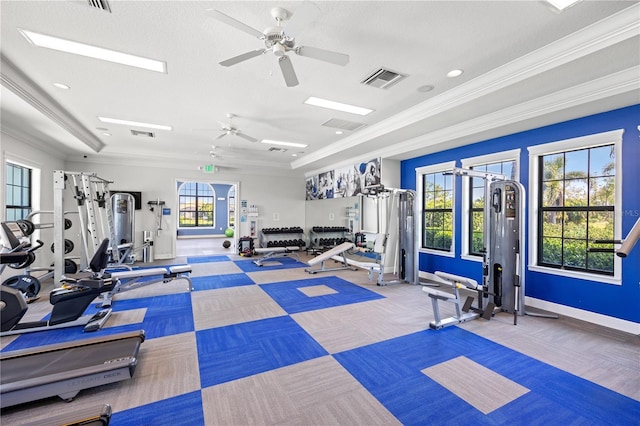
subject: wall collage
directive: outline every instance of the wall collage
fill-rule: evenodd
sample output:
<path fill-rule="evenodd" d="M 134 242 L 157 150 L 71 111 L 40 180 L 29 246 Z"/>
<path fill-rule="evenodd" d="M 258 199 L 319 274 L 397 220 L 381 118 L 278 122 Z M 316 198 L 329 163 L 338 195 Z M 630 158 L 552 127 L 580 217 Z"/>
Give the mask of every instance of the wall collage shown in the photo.
<path fill-rule="evenodd" d="M 306 178 L 306 200 L 312 200 L 336 198 L 349 197 L 361 194 L 367 194 L 370 187 L 379 185 L 381 176 L 380 169 L 381 158 L 377 158 L 369 161 L 354 164 L 315 175 Z"/>

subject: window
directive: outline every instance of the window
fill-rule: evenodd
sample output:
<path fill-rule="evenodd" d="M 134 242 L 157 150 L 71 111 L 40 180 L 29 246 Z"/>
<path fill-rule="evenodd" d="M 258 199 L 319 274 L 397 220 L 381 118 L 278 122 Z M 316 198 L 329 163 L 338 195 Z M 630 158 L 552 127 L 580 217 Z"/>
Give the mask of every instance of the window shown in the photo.
<path fill-rule="evenodd" d="M 620 151 L 622 131 L 604 133 L 548 145 L 549 151 L 537 149 L 531 158 L 537 179 L 531 181 L 536 188 L 531 200 L 535 205 L 535 265 L 556 270 L 604 276 L 618 276 L 619 262 L 613 253 L 589 252 L 590 248 L 612 247 L 594 243 L 595 240 L 614 240 L 620 236 L 620 218 L 615 205 L 621 206 L 620 169 Z"/>
<path fill-rule="evenodd" d="M 208 183 L 194 182 L 186 182 L 180 187 L 179 194 L 179 227 L 214 227 L 214 206 L 215 194 L 213 188 Z"/>
<path fill-rule="evenodd" d="M 463 240 L 463 255 L 478 259 L 483 256 L 484 244 L 484 197 L 485 179 L 478 177 L 464 177 L 462 188 L 463 197 L 462 210 L 464 219 L 462 232 Z M 462 160 L 462 168 L 503 175 L 508 179 L 518 181 L 518 159 L 521 151 L 517 149 Z"/>
<path fill-rule="evenodd" d="M 453 254 L 454 205 L 454 191 L 453 186 L 454 178 L 451 172 L 456 163 L 449 163 L 416 169 L 418 191 L 422 198 L 422 227 L 421 248 Z"/>
<path fill-rule="evenodd" d="M 32 210 L 32 173 L 31 169 L 17 164 L 6 162 L 6 221 L 25 219 Z"/>
<path fill-rule="evenodd" d="M 234 228 L 235 226 L 235 186 L 231 186 L 228 192 L 227 198 L 228 202 L 228 221 L 227 228 Z"/>

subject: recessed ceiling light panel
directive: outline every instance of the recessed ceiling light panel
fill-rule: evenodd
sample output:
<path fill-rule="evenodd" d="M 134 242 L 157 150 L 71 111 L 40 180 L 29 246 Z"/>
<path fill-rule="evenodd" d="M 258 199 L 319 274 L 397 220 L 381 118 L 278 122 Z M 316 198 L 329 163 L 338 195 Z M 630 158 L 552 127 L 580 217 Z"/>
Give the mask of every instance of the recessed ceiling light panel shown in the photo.
<path fill-rule="evenodd" d="M 99 120 L 106 123 L 118 124 L 136 127 L 151 128 L 151 129 L 166 130 L 170 131 L 173 130 L 171 126 L 156 124 L 141 122 L 132 121 L 112 118 L 104 117 L 98 117 Z"/>
<path fill-rule="evenodd" d="M 363 116 L 367 115 L 374 111 L 374 110 L 333 101 L 315 97 L 310 97 L 303 103 L 310 105 L 317 106 L 334 110 L 351 113 Z"/>
<path fill-rule="evenodd" d="M 298 143 L 281 141 L 271 140 L 265 139 L 261 141 L 261 143 L 273 145 L 287 146 L 292 147 L 306 148 L 309 145 Z"/>
<path fill-rule="evenodd" d="M 81 43 L 35 32 L 19 28 L 20 33 L 33 45 L 92 58 L 121 64 L 158 72 L 166 73 L 166 62 L 145 58 L 125 53 Z"/>
<path fill-rule="evenodd" d="M 462 75 L 464 71 L 460 69 L 455 69 L 453 70 L 452 70 L 447 73 L 447 77 L 452 78 L 458 77 Z"/>
<path fill-rule="evenodd" d="M 62 83 L 53 83 L 54 86 L 61 89 L 66 90 L 70 89 L 70 86 L 67 85 Z"/>

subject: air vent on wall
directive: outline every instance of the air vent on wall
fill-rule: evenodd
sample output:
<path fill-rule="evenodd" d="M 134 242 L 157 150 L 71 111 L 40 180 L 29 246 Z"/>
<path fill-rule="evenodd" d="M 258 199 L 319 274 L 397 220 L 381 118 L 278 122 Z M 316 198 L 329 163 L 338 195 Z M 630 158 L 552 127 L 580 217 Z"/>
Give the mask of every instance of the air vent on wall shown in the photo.
<path fill-rule="evenodd" d="M 135 136 L 146 137 L 150 138 L 154 138 L 155 136 L 156 135 L 152 132 L 143 131 L 135 130 L 130 130 L 132 135 Z"/>
<path fill-rule="evenodd" d="M 361 81 L 361 83 L 367 85 L 383 89 L 385 89 L 398 82 L 407 76 L 388 69 L 380 68 L 372 73 Z"/>
<path fill-rule="evenodd" d="M 92 7 L 98 9 L 111 13 L 111 9 L 109 4 L 107 0 L 87 0 L 88 4 Z"/>

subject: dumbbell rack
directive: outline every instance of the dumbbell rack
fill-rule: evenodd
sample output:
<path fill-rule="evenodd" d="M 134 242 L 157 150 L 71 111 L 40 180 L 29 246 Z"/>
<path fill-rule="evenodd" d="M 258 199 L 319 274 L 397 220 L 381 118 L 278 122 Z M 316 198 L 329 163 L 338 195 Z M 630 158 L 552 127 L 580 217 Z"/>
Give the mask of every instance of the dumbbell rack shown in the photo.
<path fill-rule="evenodd" d="M 297 246 L 302 248 L 307 246 L 307 241 L 302 228 L 298 227 L 285 227 L 283 228 L 262 228 L 259 234 L 259 246 L 263 248 L 272 247 L 290 247 Z"/>
<path fill-rule="evenodd" d="M 310 248 L 318 250 L 327 250 L 345 242 L 353 242 L 353 237 L 351 232 L 348 228 L 340 226 L 313 226 L 310 232 Z"/>

